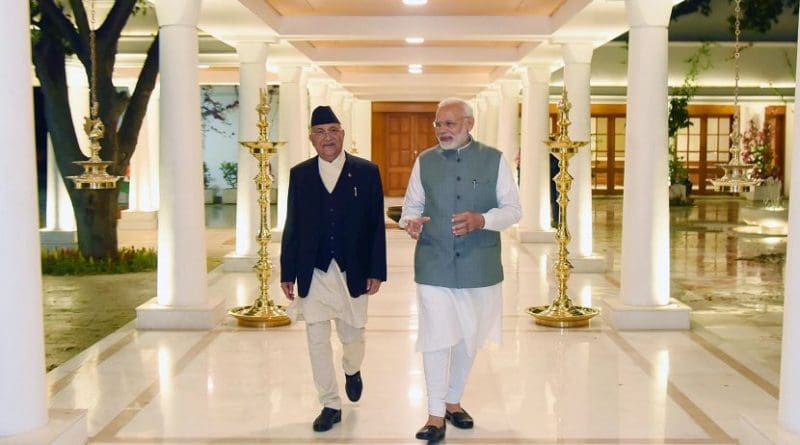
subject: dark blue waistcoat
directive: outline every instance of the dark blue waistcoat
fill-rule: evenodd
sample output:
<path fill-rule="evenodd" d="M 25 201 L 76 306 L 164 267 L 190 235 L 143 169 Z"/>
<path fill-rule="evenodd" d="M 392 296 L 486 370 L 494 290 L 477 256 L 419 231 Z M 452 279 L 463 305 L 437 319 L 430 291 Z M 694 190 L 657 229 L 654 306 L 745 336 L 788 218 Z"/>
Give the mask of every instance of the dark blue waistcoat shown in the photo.
<path fill-rule="evenodd" d="M 327 272 L 331 260 L 335 259 L 341 271 L 345 272 L 347 268 L 345 240 L 344 235 L 348 194 L 347 187 L 339 185 L 344 181 L 338 181 L 331 194 L 322 184 L 322 210 L 321 223 L 322 231 L 314 267 Z"/>

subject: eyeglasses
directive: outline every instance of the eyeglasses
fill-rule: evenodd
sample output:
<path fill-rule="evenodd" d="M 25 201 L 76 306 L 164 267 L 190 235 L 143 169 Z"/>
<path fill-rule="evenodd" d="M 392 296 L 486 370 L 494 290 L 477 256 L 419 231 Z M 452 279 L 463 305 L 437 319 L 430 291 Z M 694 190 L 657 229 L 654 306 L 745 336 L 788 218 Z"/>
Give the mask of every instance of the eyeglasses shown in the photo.
<path fill-rule="evenodd" d="M 314 136 L 320 137 L 321 136 L 330 135 L 335 137 L 343 131 L 341 128 L 330 128 L 328 129 L 315 129 L 311 131 L 311 135 Z"/>
<path fill-rule="evenodd" d="M 434 128 L 440 128 L 444 127 L 450 130 L 451 130 L 455 129 L 458 124 L 459 126 L 460 121 L 466 119 L 466 117 L 462 117 L 459 121 L 453 121 L 449 120 L 445 121 L 435 121 L 432 123 Z"/>

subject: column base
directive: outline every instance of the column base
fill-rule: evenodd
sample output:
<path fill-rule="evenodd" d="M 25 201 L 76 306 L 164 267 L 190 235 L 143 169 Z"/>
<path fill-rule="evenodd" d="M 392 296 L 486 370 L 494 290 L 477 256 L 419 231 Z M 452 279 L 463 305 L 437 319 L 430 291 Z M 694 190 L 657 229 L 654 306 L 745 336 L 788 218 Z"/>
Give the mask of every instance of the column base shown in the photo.
<path fill-rule="evenodd" d="M 118 229 L 123 230 L 155 230 L 158 226 L 158 211 L 134 211 L 126 210 L 121 212 L 121 217 L 118 225 Z"/>
<path fill-rule="evenodd" d="M 800 434 L 790 432 L 778 425 L 777 418 L 755 419 L 749 416 L 742 414 L 739 420 L 741 436 L 739 438 L 739 444 L 744 445 L 790 445 L 800 443 Z"/>
<path fill-rule="evenodd" d="M 568 256 L 569 262 L 573 265 L 572 273 L 603 273 L 608 270 L 607 259 L 604 255 L 593 254 L 581 257 L 577 256 Z M 557 253 L 553 253 L 553 255 L 557 255 Z"/>
<path fill-rule="evenodd" d="M 534 230 L 517 228 L 513 235 L 520 243 L 555 243 L 555 230 Z"/>
<path fill-rule="evenodd" d="M 48 414 L 49 419 L 47 424 L 36 430 L 21 434 L 9 436 L 0 436 L 0 445 L 81 445 L 86 443 L 88 439 L 86 415 L 86 410 L 49 409 Z"/>
<path fill-rule="evenodd" d="M 40 229 L 40 236 L 41 248 L 48 250 L 63 249 L 76 249 L 78 246 L 77 231 L 44 229 Z"/>
<path fill-rule="evenodd" d="M 246 255 L 242 256 L 238 255 L 234 252 L 230 252 L 223 257 L 222 264 L 224 272 L 248 272 L 252 271 L 259 257 L 256 255 Z"/>
<path fill-rule="evenodd" d="M 201 306 L 163 306 L 158 304 L 156 296 L 154 298 L 136 308 L 137 315 L 136 324 L 137 329 L 146 330 L 209 330 L 215 327 L 223 318 L 225 314 L 225 297 L 218 297 Z"/>
<path fill-rule="evenodd" d="M 671 299 L 669 304 L 662 306 L 635 306 L 625 304 L 617 297 L 603 300 L 601 304 L 603 317 L 615 330 L 690 330 L 690 315 L 691 309 L 686 305 L 675 299 Z"/>

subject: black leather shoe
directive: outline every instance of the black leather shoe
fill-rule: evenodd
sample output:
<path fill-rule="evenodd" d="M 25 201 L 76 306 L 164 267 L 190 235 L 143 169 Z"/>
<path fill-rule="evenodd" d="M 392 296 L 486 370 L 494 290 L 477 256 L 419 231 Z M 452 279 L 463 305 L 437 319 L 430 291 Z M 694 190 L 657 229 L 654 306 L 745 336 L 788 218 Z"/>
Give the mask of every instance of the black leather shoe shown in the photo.
<path fill-rule="evenodd" d="M 426 425 L 421 428 L 416 434 L 416 439 L 429 441 L 430 442 L 438 442 L 444 440 L 445 436 L 446 428 L 446 424 L 443 424 L 441 428 L 431 425 Z"/>
<path fill-rule="evenodd" d="M 446 420 L 451 422 L 453 426 L 462 429 L 469 429 L 473 428 L 474 424 L 473 418 L 465 411 L 462 408 L 462 411 L 452 412 L 446 412 L 445 417 Z"/>
<path fill-rule="evenodd" d="M 335 423 L 339 423 L 341 420 L 341 410 L 331 409 L 333 408 L 324 407 L 319 415 L 313 423 L 313 430 L 317 432 L 322 432 L 327 431 L 331 429 Z"/>
<path fill-rule="evenodd" d="M 346 381 L 345 388 L 347 396 L 350 401 L 355 402 L 359 400 L 361 396 L 363 388 L 363 380 L 362 382 L 360 371 L 359 371 L 352 375 L 345 374 Z"/>

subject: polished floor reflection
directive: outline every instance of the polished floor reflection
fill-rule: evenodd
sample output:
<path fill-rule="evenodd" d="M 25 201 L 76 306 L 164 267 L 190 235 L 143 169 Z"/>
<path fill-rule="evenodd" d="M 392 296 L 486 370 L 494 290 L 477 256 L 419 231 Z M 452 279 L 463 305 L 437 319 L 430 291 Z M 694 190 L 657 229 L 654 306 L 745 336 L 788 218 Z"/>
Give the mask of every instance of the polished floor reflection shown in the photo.
<path fill-rule="evenodd" d="M 486 349 L 478 356 L 463 403 L 477 421 L 474 430 L 447 430 L 447 443 L 491 444 L 736 444 L 741 436 L 741 416 L 768 423 L 776 420 L 782 303 L 782 259 L 785 238 L 744 235 L 732 231 L 746 202 L 733 199 L 699 201 L 697 207 L 672 209 L 672 294 L 693 307 L 691 332 L 616 332 L 599 317 L 586 328 L 563 330 L 536 326 L 525 312 L 528 306 L 546 304 L 553 293 L 550 260 L 555 245 L 519 244 L 504 234 L 504 345 Z M 344 403 L 342 423 L 325 433 L 314 433 L 310 425 L 320 408 L 314 391 L 302 323 L 268 330 L 239 328 L 231 318 L 210 332 L 137 332 L 129 325 L 48 374 L 51 407 L 88 409 L 90 444 L 298 444 L 307 443 L 416 444 L 413 434 L 425 419 L 425 388 L 420 354 L 414 353 L 416 306 L 413 278 L 413 243 L 401 230 L 389 229 L 389 280 L 370 302 L 366 358 L 362 372 L 366 388 L 359 403 Z M 577 304 L 592 305 L 618 293 L 621 199 L 594 200 L 595 251 L 604 253 L 615 267 L 605 274 L 572 274 L 569 293 Z M 220 276 L 210 283 L 210 295 L 227 297 L 229 306 L 249 304 L 256 294 L 256 280 L 252 274 L 231 273 Z"/>

